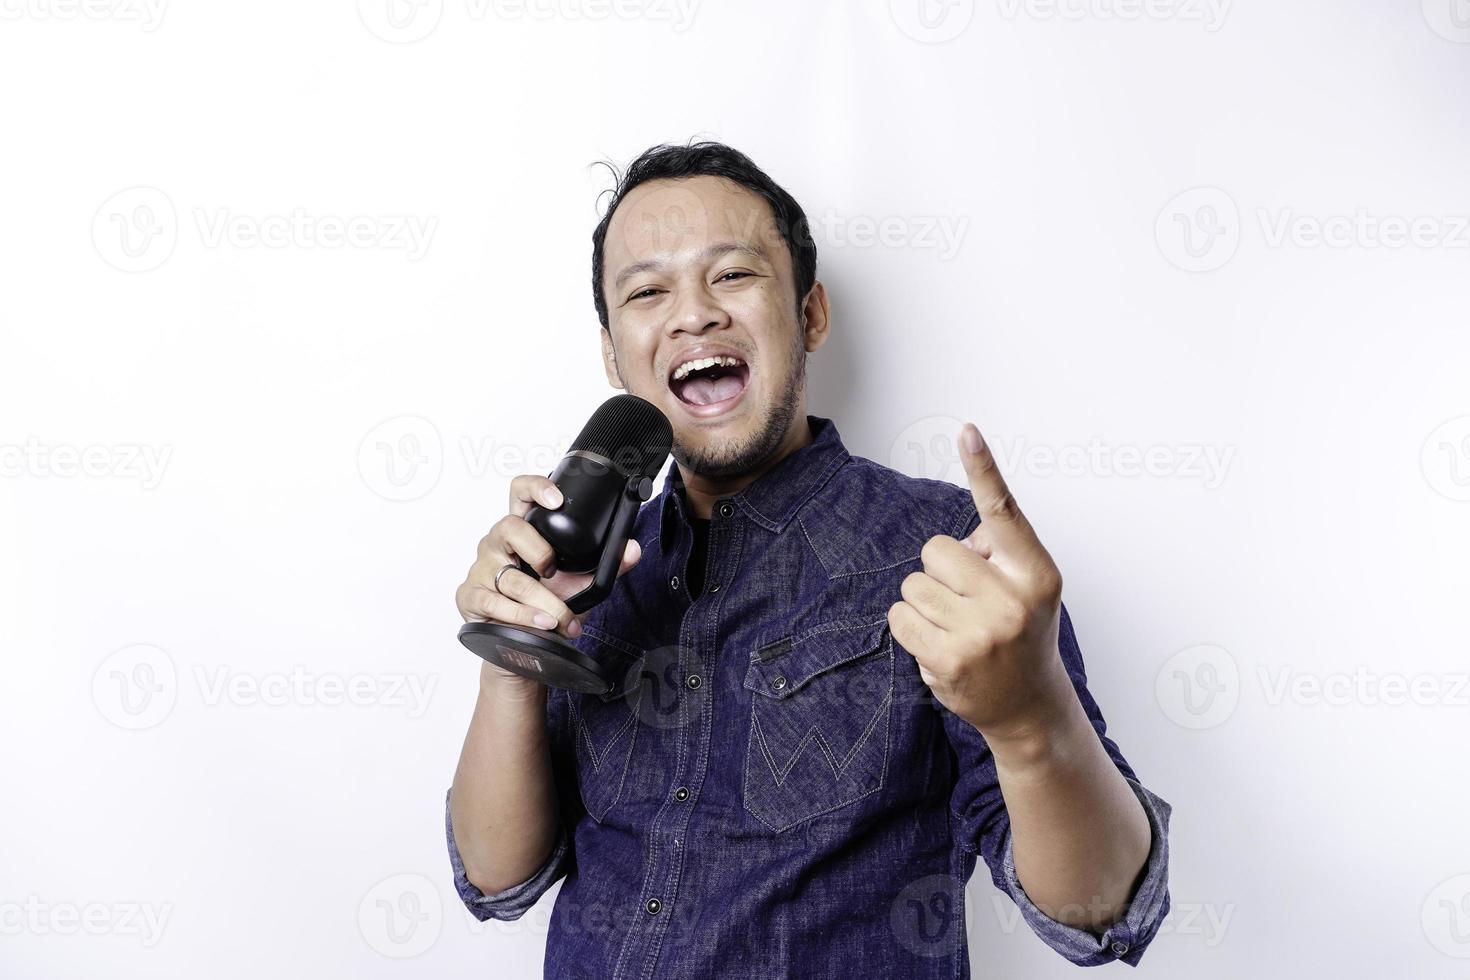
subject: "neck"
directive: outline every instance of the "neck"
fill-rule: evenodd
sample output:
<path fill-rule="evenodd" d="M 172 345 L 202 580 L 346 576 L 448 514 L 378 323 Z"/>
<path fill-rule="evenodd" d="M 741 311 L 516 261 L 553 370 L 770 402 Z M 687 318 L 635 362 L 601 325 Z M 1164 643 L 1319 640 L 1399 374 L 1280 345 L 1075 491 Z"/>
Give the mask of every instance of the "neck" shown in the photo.
<path fill-rule="evenodd" d="M 710 519 L 715 501 L 739 492 L 754 482 L 785 458 L 813 441 L 809 423 L 804 412 L 798 412 L 794 423 L 786 434 L 779 449 L 756 467 L 739 474 L 723 477 L 707 477 L 693 472 L 678 464 L 684 487 L 684 495 L 693 516 L 702 519 Z"/>

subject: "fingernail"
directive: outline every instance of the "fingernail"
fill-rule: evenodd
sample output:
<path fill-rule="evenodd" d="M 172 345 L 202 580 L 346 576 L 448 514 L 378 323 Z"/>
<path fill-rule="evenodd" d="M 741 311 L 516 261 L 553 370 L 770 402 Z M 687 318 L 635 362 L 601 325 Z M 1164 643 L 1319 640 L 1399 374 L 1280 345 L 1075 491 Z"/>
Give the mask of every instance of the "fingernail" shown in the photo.
<path fill-rule="evenodd" d="M 964 448 L 971 453 L 978 453 L 981 447 L 979 434 L 977 428 L 967 424 L 962 430 L 961 437 L 961 442 Z"/>
<path fill-rule="evenodd" d="M 541 498 L 547 506 L 555 507 L 560 505 L 562 501 L 562 496 L 558 489 L 554 487 L 549 487 L 542 489 Z"/>
<path fill-rule="evenodd" d="M 580 622 L 576 619 L 570 621 L 567 631 L 569 636 L 574 637 L 581 635 L 582 629 Z"/>
<path fill-rule="evenodd" d="M 534 616 L 534 621 L 537 626 L 546 629 L 552 629 L 556 627 L 557 621 L 554 617 L 547 613 L 543 612 L 537 612 Z"/>

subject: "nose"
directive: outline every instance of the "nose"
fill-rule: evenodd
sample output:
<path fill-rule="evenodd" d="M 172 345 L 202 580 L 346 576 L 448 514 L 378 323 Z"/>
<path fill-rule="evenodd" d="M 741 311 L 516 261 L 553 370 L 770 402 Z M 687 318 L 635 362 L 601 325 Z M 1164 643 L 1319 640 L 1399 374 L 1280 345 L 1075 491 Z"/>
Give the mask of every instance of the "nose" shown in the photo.
<path fill-rule="evenodd" d="M 680 332 L 699 333 L 728 326 L 730 322 L 729 315 L 701 279 L 696 282 L 679 290 L 678 301 L 667 323 L 667 331 L 670 335 Z"/>

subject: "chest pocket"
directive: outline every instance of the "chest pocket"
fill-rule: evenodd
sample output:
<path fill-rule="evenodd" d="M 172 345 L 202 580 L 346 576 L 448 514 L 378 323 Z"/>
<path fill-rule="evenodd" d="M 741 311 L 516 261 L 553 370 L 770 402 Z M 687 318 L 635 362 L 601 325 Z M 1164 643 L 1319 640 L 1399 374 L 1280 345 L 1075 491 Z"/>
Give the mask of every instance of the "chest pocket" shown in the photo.
<path fill-rule="evenodd" d="M 568 692 L 571 709 L 570 716 L 576 754 L 578 784 L 587 813 L 600 823 L 621 797 L 639 728 L 635 699 L 639 696 L 636 685 L 628 695 L 629 685 L 620 683 L 607 695 Z M 584 633 L 574 641 L 579 650 L 603 662 L 613 664 L 618 676 L 623 678 L 640 660 L 644 652 L 634 645 L 596 627 L 584 625 Z"/>
<path fill-rule="evenodd" d="M 743 682 L 752 702 L 748 744 L 744 763 L 743 792 L 745 809 L 776 833 L 811 818 L 843 808 L 882 788 L 886 775 L 894 678 L 892 640 L 885 617 L 864 616 L 857 620 L 840 620 L 807 629 L 754 652 Z"/>

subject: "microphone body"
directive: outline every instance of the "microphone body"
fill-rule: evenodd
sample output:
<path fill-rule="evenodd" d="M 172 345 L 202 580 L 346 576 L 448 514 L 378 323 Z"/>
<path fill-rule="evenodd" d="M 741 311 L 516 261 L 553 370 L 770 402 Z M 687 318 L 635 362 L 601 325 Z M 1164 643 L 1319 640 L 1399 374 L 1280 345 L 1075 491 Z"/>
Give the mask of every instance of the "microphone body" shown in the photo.
<path fill-rule="evenodd" d="M 564 600 L 568 608 L 580 615 L 610 595 L 640 505 L 652 496 L 652 479 L 664 465 L 672 446 L 672 426 L 655 405 L 628 393 L 610 398 L 596 411 L 550 476 L 563 495 L 563 503 L 554 509 L 532 505 L 525 518 L 553 548 L 557 571 L 594 574 L 586 588 Z M 497 665 L 553 686 L 600 694 L 610 693 L 616 683 L 607 666 L 584 654 L 555 631 L 489 621 L 465 623 L 459 630 L 459 639 L 470 651 Z M 524 559 L 518 559 L 518 568 L 535 579 L 541 577 Z"/>
<path fill-rule="evenodd" d="M 607 458 L 590 452 L 573 450 L 562 458 L 549 476 L 563 496 L 562 504 L 553 510 L 533 505 L 525 518 L 552 547 L 556 553 L 558 570 L 581 573 L 595 570 L 627 479 L 626 475 L 618 473 Z"/>

